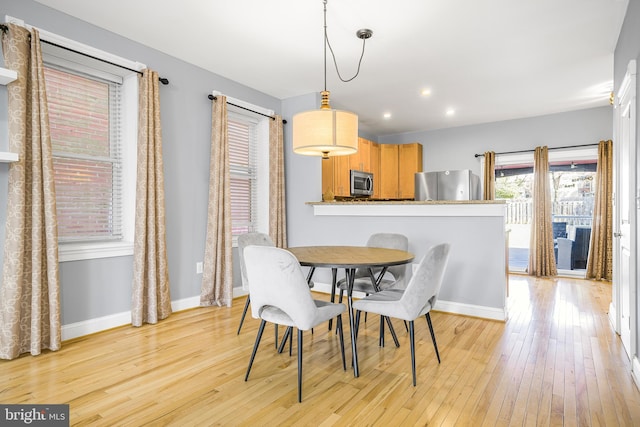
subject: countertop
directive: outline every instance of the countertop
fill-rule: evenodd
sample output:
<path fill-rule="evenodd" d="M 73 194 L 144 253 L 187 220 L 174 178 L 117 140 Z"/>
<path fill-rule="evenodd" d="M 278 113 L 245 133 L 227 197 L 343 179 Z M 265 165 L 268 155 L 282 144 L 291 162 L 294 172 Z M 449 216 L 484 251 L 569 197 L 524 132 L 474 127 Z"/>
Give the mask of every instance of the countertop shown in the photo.
<path fill-rule="evenodd" d="M 460 200 L 438 201 L 425 201 L 403 200 L 364 200 L 361 199 L 357 200 L 345 200 L 325 202 L 326 201 L 312 202 L 305 202 L 305 204 L 312 205 L 392 205 L 472 205 L 503 204 L 507 203 L 503 200 Z"/>

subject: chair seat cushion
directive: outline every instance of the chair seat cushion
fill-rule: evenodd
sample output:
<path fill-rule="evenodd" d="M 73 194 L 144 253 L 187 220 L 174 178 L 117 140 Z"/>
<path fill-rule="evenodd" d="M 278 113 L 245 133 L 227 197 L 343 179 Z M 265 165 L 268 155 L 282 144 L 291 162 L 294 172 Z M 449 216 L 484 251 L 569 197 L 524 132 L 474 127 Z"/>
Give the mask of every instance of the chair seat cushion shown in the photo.
<path fill-rule="evenodd" d="M 380 292 L 371 294 L 365 298 L 356 301 L 352 304 L 354 309 L 379 314 L 385 316 L 397 318 L 402 320 L 411 321 L 416 320 L 405 310 L 403 305 L 397 303 L 402 298 L 404 291 L 400 289 L 388 289 Z M 427 313 L 432 309 L 431 305 L 428 301 L 421 311 L 420 316 Z"/>
<path fill-rule="evenodd" d="M 370 294 L 375 292 L 370 277 L 363 277 L 354 279 L 353 291 L 357 291 L 365 293 Z M 391 288 L 399 282 L 389 279 L 384 279 L 380 282 L 379 286 L 381 290 Z M 347 291 L 348 289 L 347 283 L 345 279 L 341 279 L 341 280 L 337 282 L 337 288 L 342 290 Z"/>
<path fill-rule="evenodd" d="M 295 323 L 288 315 L 278 308 L 274 306 L 264 306 L 260 313 L 260 318 L 272 323 L 287 326 L 296 326 L 302 330 L 308 330 L 343 313 L 346 309 L 345 304 L 339 304 L 318 300 L 313 300 L 318 310 L 317 314 L 309 325 L 296 325 Z"/>

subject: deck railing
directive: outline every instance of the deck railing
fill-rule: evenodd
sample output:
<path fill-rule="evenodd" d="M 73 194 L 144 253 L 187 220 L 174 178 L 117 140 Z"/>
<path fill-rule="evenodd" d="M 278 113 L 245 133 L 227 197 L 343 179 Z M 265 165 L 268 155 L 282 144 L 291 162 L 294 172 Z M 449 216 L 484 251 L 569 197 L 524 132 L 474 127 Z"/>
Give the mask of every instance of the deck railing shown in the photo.
<path fill-rule="evenodd" d="M 567 226 L 592 225 L 592 206 L 582 201 L 557 201 L 553 203 L 553 221 L 566 222 Z M 506 224 L 530 224 L 532 218 L 533 208 L 531 199 L 506 199 Z"/>

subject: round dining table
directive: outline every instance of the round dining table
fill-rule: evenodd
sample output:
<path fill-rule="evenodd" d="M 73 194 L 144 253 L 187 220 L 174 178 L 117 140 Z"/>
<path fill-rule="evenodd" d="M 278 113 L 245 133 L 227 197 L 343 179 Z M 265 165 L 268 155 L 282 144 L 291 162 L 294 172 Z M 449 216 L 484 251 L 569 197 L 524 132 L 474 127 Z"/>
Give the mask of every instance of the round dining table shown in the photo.
<path fill-rule="evenodd" d="M 306 246 L 286 248 L 298 259 L 301 266 L 311 267 L 308 278 L 310 280 L 315 268 L 332 268 L 333 278 L 331 300 L 334 301 L 337 269 L 344 268 L 348 286 L 347 293 L 352 352 L 352 360 L 355 378 L 359 376 L 356 339 L 356 332 L 352 302 L 352 293 L 356 268 L 382 268 L 377 280 L 371 272 L 371 278 L 375 288 L 388 267 L 410 263 L 415 258 L 413 254 L 403 250 L 363 246 Z"/>

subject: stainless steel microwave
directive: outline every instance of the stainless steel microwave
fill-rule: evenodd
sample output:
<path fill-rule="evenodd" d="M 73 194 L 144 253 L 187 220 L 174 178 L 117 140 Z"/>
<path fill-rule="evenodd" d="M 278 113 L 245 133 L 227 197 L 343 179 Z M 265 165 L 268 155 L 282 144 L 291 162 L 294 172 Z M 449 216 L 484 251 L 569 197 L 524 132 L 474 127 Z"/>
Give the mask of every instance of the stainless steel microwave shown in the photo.
<path fill-rule="evenodd" d="M 371 196 L 373 193 L 373 174 L 371 173 L 354 170 L 350 170 L 350 190 L 351 196 Z"/>

